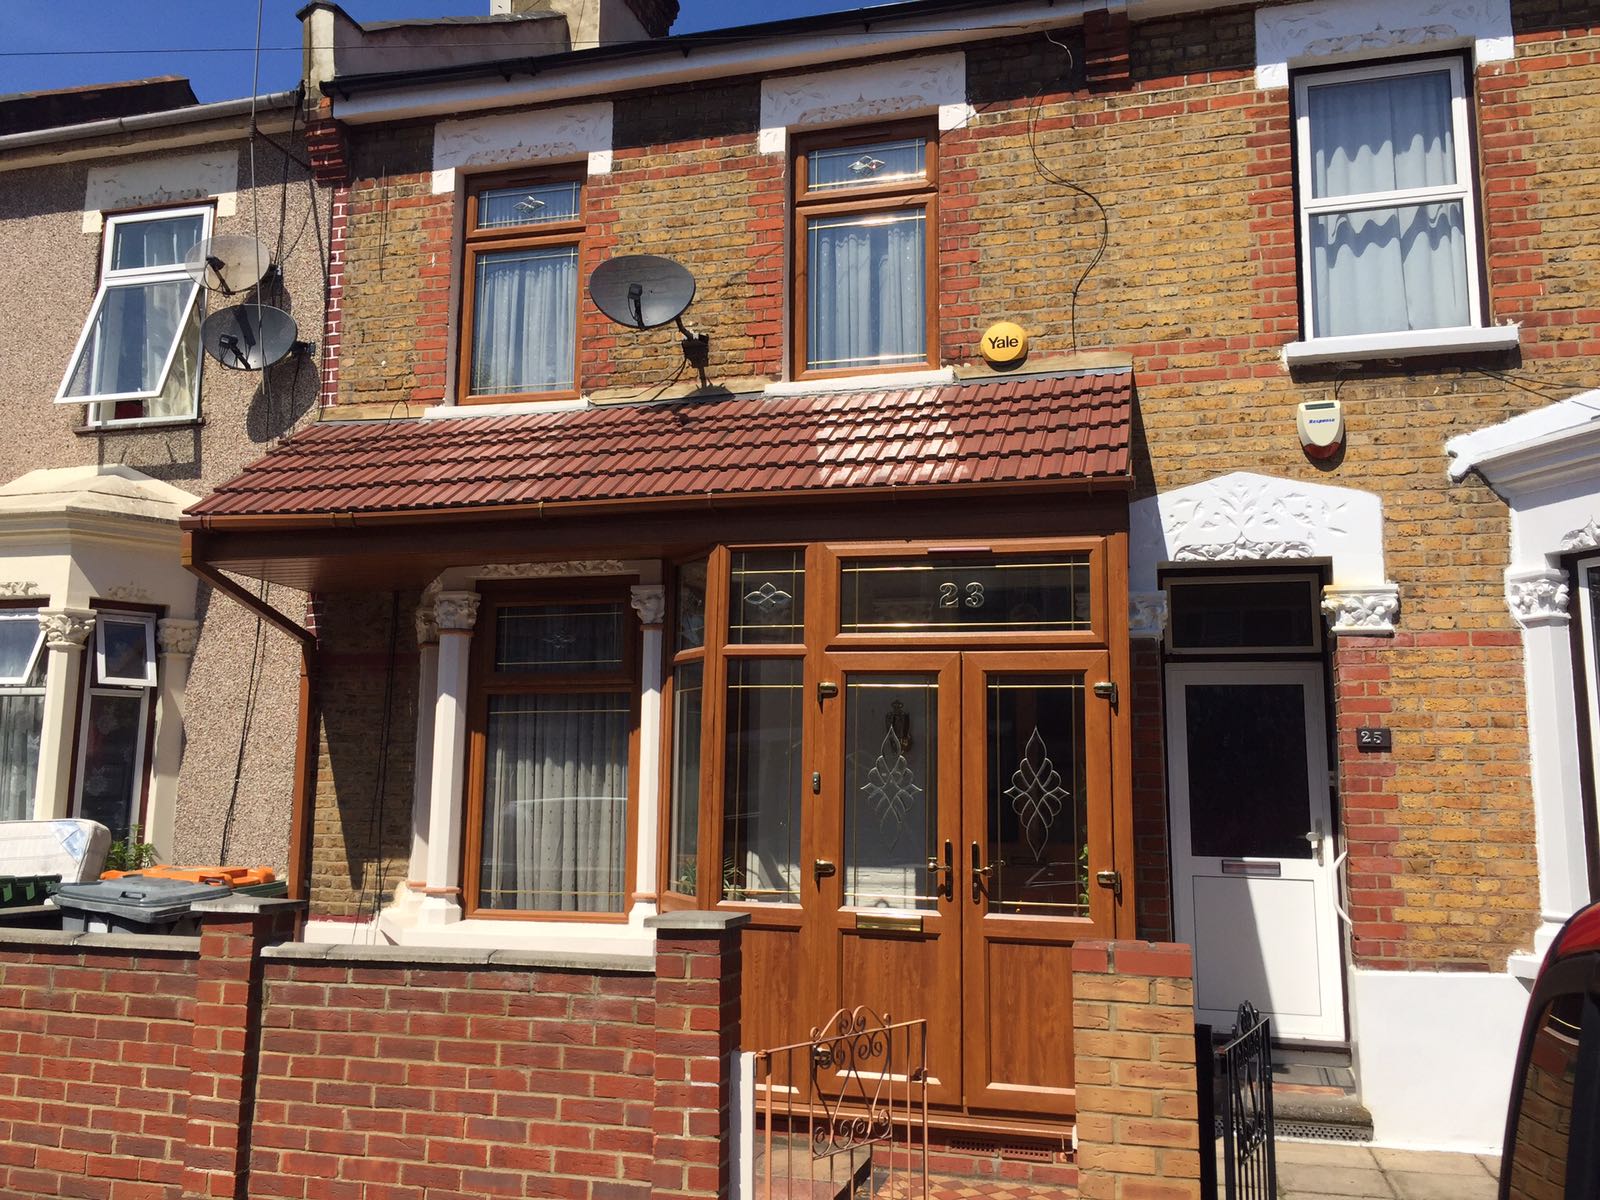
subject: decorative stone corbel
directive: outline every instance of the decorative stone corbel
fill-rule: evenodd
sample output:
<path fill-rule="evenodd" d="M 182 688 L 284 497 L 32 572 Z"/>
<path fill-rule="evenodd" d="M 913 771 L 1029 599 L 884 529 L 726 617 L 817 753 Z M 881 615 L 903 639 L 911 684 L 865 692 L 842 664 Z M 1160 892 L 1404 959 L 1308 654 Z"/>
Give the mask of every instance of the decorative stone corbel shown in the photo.
<path fill-rule="evenodd" d="M 199 622 L 192 620 L 165 618 L 157 621 L 157 643 L 161 654 L 166 655 L 192 656 L 196 650 L 200 627 Z"/>
<path fill-rule="evenodd" d="M 1167 594 L 1163 591 L 1151 593 L 1132 593 L 1129 597 L 1129 637 L 1135 639 L 1158 640 L 1163 637 L 1169 614 Z"/>
<path fill-rule="evenodd" d="M 46 637 L 47 645 L 56 648 L 82 649 L 95 625 L 95 615 L 93 611 L 62 608 L 41 610 L 39 620 Z"/>
<path fill-rule="evenodd" d="M 1569 585 L 1566 573 L 1559 569 L 1507 570 L 1506 575 L 1506 597 L 1512 615 L 1519 627 L 1525 629 L 1551 624 L 1563 624 L 1569 621 Z"/>
<path fill-rule="evenodd" d="M 665 586 L 658 584 L 634 585 L 630 590 L 630 601 L 642 624 L 646 626 L 657 626 L 663 622 L 665 607 Z"/>
<path fill-rule="evenodd" d="M 1325 587 L 1323 591 L 1322 611 L 1329 623 L 1329 630 L 1332 635 L 1393 636 L 1399 609 L 1399 589 L 1397 584 L 1383 583 L 1364 587 Z"/>

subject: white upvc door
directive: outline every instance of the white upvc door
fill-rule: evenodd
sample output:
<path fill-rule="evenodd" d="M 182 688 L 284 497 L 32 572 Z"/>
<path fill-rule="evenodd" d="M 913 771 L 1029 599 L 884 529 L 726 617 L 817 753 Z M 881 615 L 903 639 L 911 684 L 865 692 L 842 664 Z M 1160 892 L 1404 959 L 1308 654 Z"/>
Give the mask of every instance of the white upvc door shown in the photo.
<path fill-rule="evenodd" d="M 1248 1001 L 1272 1020 L 1276 1039 L 1335 1042 L 1346 1037 L 1337 900 L 1336 838 L 1331 815 L 1323 673 L 1318 663 L 1187 663 L 1167 667 L 1167 722 L 1175 912 L 1179 938 L 1194 947 L 1197 1019 L 1224 1031 L 1232 1027 L 1239 1004 Z"/>

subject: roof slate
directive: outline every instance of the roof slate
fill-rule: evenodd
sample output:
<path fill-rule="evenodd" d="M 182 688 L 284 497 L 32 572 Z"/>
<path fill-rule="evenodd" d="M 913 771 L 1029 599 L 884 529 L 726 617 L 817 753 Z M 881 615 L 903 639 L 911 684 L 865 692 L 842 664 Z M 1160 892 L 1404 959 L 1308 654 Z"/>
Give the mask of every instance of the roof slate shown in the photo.
<path fill-rule="evenodd" d="M 304 429 L 191 508 L 185 524 L 207 524 L 214 518 L 482 508 L 517 504 L 688 499 L 713 496 L 840 492 L 851 489 L 1126 478 L 1134 382 L 1125 370 L 897 389 L 692 400 L 498 416 L 319 423 Z"/>

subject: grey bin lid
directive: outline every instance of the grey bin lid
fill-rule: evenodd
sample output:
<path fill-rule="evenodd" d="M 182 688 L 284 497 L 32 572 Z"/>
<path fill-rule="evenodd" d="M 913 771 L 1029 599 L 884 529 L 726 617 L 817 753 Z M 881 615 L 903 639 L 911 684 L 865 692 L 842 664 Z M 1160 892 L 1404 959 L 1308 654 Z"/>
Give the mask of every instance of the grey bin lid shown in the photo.
<path fill-rule="evenodd" d="M 175 920 L 185 915 L 193 903 L 232 894 L 229 884 L 211 884 L 160 878 L 124 878 L 83 883 L 63 884 L 57 892 L 56 903 L 60 909 L 110 914 L 135 922 L 154 924 Z"/>

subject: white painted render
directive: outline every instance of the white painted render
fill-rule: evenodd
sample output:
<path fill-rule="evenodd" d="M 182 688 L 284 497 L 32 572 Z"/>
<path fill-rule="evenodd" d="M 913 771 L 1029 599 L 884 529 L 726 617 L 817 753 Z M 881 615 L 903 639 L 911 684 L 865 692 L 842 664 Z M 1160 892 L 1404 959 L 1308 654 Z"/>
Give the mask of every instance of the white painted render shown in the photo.
<path fill-rule="evenodd" d="M 1385 1146 L 1491 1153 L 1501 1150 L 1514 1063 L 1529 990 L 1512 975 L 1459 972 L 1412 972 L 1353 969 L 1349 976 L 1353 1047 L 1361 1100 L 1373 1115 L 1375 1143 Z"/>
<path fill-rule="evenodd" d="M 1511 59 L 1514 47 L 1508 0 L 1312 0 L 1308 3 L 1262 8 L 1256 11 L 1256 85 L 1263 89 L 1287 87 L 1290 68 L 1311 63 L 1323 65 L 1382 56 L 1472 47 L 1475 65 Z"/>
<path fill-rule="evenodd" d="M 432 193 L 441 194 L 455 189 L 457 169 L 502 165 L 519 166 L 542 162 L 587 159 L 589 175 L 606 174 L 611 170 L 613 143 L 613 105 L 609 101 L 441 122 L 434 129 Z"/>
<path fill-rule="evenodd" d="M 231 216 L 236 212 L 239 158 L 236 146 L 216 151 L 194 154 L 151 157 L 89 169 L 83 207 L 83 232 L 98 234 L 103 226 L 103 213 L 215 198 L 218 216 Z"/>
<path fill-rule="evenodd" d="M 967 102 L 965 52 L 959 51 L 834 70 L 768 78 L 762 80 L 759 149 L 764 154 L 783 154 L 791 131 L 897 116 L 938 111 L 940 130 L 958 128 L 975 118 L 975 111 Z"/>

